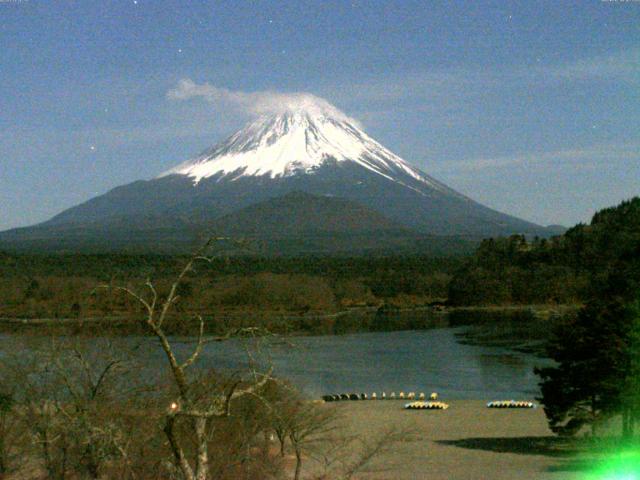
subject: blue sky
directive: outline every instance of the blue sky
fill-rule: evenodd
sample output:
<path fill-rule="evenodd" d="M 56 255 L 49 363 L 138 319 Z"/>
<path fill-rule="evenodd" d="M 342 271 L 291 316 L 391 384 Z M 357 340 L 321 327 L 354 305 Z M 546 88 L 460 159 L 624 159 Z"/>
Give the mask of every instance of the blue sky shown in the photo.
<path fill-rule="evenodd" d="M 242 126 L 251 113 L 223 102 L 172 99 L 168 93 L 184 78 L 237 92 L 309 92 L 324 98 L 363 124 L 367 132 L 397 154 L 465 194 L 493 208 L 543 224 L 587 222 L 594 211 L 640 193 L 640 1 L 415 2 L 411 1 L 245 1 L 214 2 L 149 0 L 91 1 L 0 0 L 0 229 L 33 224 L 121 184 L 152 177 L 208 147 Z"/>

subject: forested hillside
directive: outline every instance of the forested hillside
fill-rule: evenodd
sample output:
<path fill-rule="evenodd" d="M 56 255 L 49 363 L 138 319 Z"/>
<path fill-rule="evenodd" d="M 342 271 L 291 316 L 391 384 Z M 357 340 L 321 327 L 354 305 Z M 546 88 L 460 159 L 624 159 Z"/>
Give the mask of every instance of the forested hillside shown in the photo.
<path fill-rule="evenodd" d="M 462 258 L 412 257 L 348 258 L 313 257 L 295 258 L 234 257 L 216 259 L 212 262 L 200 264 L 188 277 L 181 287 L 181 308 L 216 314 L 226 310 L 297 312 L 331 312 L 351 307 L 391 305 L 404 306 L 423 305 L 432 301 L 445 299 L 452 272 L 461 266 Z M 149 278 L 165 288 L 184 263 L 185 257 L 154 255 L 41 255 L 0 253 L 0 317 L 54 318 L 130 314 L 138 307 L 133 302 L 117 295 L 97 295 L 92 293 L 96 286 L 103 284 L 125 284 L 140 286 Z"/>
<path fill-rule="evenodd" d="M 621 281 L 630 278 L 637 278 L 640 270 L 640 198 L 636 197 L 613 207 L 604 209 L 595 214 L 590 224 L 580 224 L 570 229 L 563 235 L 547 239 L 535 239 L 528 241 L 522 236 L 485 240 L 465 265 L 455 273 L 449 287 L 449 302 L 455 305 L 527 304 L 542 303 L 580 303 L 588 298 L 592 289 L 601 287 L 606 278 L 609 285 L 612 277 L 618 276 L 625 288 L 637 288 L 637 283 Z"/>
<path fill-rule="evenodd" d="M 579 224 L 557 238 L 528 240 L 522 236 L 484 240 L 471 257 L 436 258 L 425 256 L 380 257 L 308 257 L 274 258 L 238 255 L 218 259 L 192 273 L 183 287 L 181 304 L 207 312 L 215 312 L 221 309 L 240 309 L 252 311 L 331 312 L 354 306 L 418 306 L 447 299 L 451 305 L 583 304 L 594 288 L 600 290 L 606 278 L 606 288 L 630 289 L 639 287 L 628 279 L 640 279 L 640 197 L 596 213 L 589 225 Z M 109 254 L 39 255 L 0 252 L 0 317 L 62 317 L 130 313 L 133 307 L 112 296 L 108 301 L 89 294 L 98 285 L 112 282 L 140 284 L 150 277 L 162 285 L 164 280 L 173 277 L 184 260 L 182 256 Z"/>

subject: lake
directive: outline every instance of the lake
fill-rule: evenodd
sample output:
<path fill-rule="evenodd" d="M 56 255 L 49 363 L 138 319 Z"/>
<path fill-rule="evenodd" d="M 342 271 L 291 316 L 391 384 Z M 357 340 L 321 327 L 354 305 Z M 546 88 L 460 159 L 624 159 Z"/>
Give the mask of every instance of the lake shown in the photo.
<path fill-rule="evenodd" d="M 518 352 L 502 346 L 472 345 L 462 342 L 459 334 L 465 333 L 466 327 L 411 331 L 362 333 L 335 336 L 301 337 L 292 339 L 294 346 L 276 346 L 269 349 L 276 374 L 288 379 L 310 396 L 354 392 L 388 392 L 395 391 L 438 392 L 443 398 L 472 399 L 516 398 L 531 399 L 538 394 L 537 378 L 532 368 L 547 362 L 529 353 Z M 244 356 L 228 344 L 218 344 L 204 352 L 202 360 L 205 364 L 230 369 L 237 368 Z"/>
<path fill-rule="evenodd" d="M 461 399 L 533 399 L 539 394 L 538 379 L 533 372 L 533 367 L 548 364 L 548 360 L 535 355 L 535 349 L 528 348 L 541 340 L 540 333 L 549 329 L 541 329 L 527 318 L 500 315 L 478 322 L 465 315 L 434 323 L 438 326 L 417 330 L 367 332 L 338 335 L 287 337 L 286 341 L 272 341 L 257 354 L 258 362 L 272 362 L 277 376 L 288 379 L 310 397 L 351 392 L 397 392 L 438 392 L 442 398 Z M 247 354 L 243 346 L 246 342 L 237 339 L 229 341 L 209 343 L 201 355 L 199 365 L 227 372 L 242 371 L 247 364 Z M 163 354 L 155 340 L 149 337 L 129 336 L 109 340 L 122 347 L 130 348 L 135 346 L 146 368 L 154 369 L 156 365 L 165 366 Z M 184 358 L 193 346 L 193 338 L 174 338 L 175 350 Z M 19 348 L 11 339 L 20 343 L 17 336 L 3 335 L 1 345 L 5 351 Z M 100 338 L 84 338 L 83 341 L 100 349 Z"/>

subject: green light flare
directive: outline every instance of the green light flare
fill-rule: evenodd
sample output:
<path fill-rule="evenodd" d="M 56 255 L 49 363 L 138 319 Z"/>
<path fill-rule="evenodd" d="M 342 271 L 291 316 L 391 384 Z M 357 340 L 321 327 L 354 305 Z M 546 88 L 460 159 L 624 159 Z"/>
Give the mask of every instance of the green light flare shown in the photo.
<path fill-rule="evenodd" d="M 596 469 L 587 478 L 587 480 L 640 480 L 640 450 L 634 450 L 630 451 L 625 451 L 610 455 L 604 460 L 600 462 Z"/>

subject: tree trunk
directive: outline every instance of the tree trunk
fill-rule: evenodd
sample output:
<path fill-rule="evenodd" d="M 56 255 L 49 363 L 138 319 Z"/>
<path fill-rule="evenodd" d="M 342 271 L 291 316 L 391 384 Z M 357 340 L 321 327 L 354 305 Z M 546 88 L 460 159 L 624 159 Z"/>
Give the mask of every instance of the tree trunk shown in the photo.
<path fill-rule="evenodd" d="M 194 425 L 197 443 L 196 480 L 209 480 L 208 448 L 206 430 L 207 421 L 206 417 L 196 417 L 194 420 Z"/>
<path fill-rule="evenodd" d="M 62 456 L 59 477 L 61 480 L 65 480 L 67 471 L 68 450 L 66 437 L 67 436 L 63 437 L 64 441 L 62 448 L 61 446 L 62 452 Z"/>
<path fill-rule="evenodd" d="M 94 451 L 93 445 L 89 444 L 87 447 L 84 455 L 86 459 L 86 468 L 89 475 L 92 480 L 99 480 L 99 461 L 97 452 Z"/>
<path fill-rule="evenodd" d="M 175 423 L 175 417 L 171 416 L 168 416 L 165 423 L 164 431 L 169 441 L 170 447 L 175 459 L 176 465 L 181 472 L 185 480 L 195 480 L 193 472 L 175 435 L 174 429 Z"/>
<path fill-rule="evenodd" d="M 592 437 L 596 437 L 597 433 L 597 427 L 596 402 L 595 397 L 592 397 L 591 400 L 591 433 Z"/>
<path fill-rule="evenodd" d="M 45 465 L 47 472 L 51 478 L 56 478 L 55 472 L 55 468 L 53 466 L 51 458 L 48 437 L 47 431 L 43 430 L 41 434 L 42 452 Z"/>
<path fill-rule="evenodd" d="M 0 478 L 2 478 L 2 474 L 6 473 L 7 468 L 6 459 L 5 460 L 6 454 L 4 444 L 4 440 L 2 436 L 0 434 Z"/>
<path fill-rule="evenodd" d="M 285 448 L 286 436 L 283 431 L 279 430 L 276 430 L 276 435 L 280 444 L 280 456 L 283 457 L 285 456 Z"/>
<path fill-rule="evenodd" d="M 270 435 L 272 435 L 269 431 L 265 430 L 263 433 L 263 442 L 262 455 L 265 462 L 269 455 L 270 445 Z"/>
<path fill-rule="evenodd" d="M 295 450 L 296 458 L 296 465 L 295 469 L 294 480 L 299 480 L 301 472 L 302 460 L 302 455 L 300 449 L 296 446 Z"/>
<path fill-rule="evenodd" d="M 8 452 L 9 446 L 5 441 L 5 437 L 10 428 L 8 424 L 7 416 L 14 412 L 10 411 L 9 412 L 5 412 L 0 415 L 0 479 L 4 473 L 5 474 L 8 468 L 9 456 Z"/>

